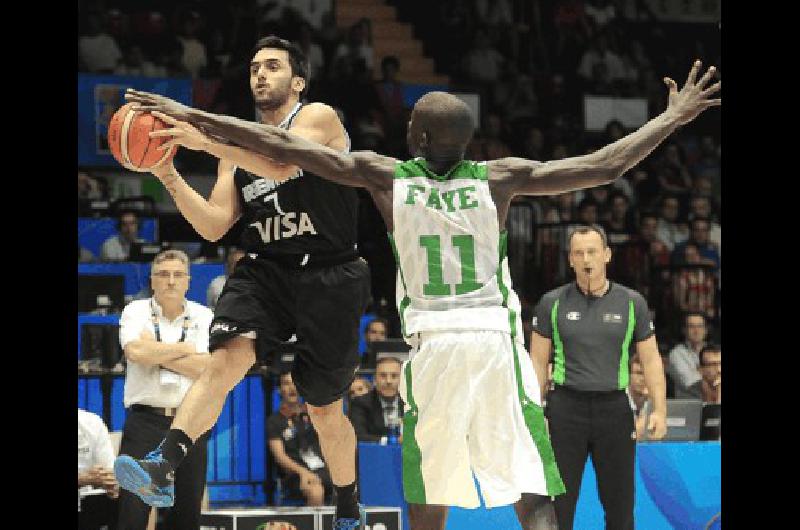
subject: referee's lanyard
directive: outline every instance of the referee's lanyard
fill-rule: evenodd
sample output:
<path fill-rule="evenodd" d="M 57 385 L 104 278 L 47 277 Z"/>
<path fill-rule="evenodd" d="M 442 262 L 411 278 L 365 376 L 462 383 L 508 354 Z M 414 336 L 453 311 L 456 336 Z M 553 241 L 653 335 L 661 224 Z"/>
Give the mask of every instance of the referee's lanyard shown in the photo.
<path fill-rule="evenodd" d="M 161 342 L 160 328 L 159 321 L 152 298 L 151 299 L 150 304 L 151 308 L 152 322 L 153 322 L 155 338 L 156 341 Z M 189 319 L 188 314 L 183 315 L 182 332 L 180 338 L 177 342 L 184 342 L 186 338 L 189 325 Z"/>

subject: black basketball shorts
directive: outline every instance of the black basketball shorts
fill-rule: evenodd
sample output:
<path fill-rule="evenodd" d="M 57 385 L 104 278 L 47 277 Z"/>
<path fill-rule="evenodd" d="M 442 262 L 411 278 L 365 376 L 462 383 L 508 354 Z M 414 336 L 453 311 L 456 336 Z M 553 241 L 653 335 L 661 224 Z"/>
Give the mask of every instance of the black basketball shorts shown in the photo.
<path fill-rule="evenodd" d="M 367 262 L 360 258 L 337 265 L 302 268 L 287 267 L 273 260 L 246 255 L 239 262 L 226 282 L 218 300 L 210 330 L 209 351 L 220 348 L 232 337 L 256 331 L 256 354 L 259 359 L 268 359 L 278 346 L 293 334 L 297 334 L 296 353 L 292 376 L 299 393 L 307 403 L 316 406 L 327 405 L 341 398 L 348 390 L 360 361 L 358 351 L 360 319 L 366 309 L 370 295 L 370 274 Z"/>

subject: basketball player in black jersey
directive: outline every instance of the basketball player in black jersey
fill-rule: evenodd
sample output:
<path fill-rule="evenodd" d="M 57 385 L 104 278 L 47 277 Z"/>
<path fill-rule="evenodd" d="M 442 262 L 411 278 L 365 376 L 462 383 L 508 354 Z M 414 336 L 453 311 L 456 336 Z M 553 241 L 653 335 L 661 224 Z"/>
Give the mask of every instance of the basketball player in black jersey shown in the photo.
<path fill-rule="evenodd" d="M 330 182 L 310 173 L 228 144 L 217 136 L 213 139 L 188 125 L 183 136 L 177 135 L 168 143 L 205 151 L 219 158 L 218 179 L 207 201 L 188 185 L 170 162 L 152 170 L 173 197 L 180 212 L 203 237 L 214 242 L 224 235 L 241 216 L 246 220 L 241 245 L 246 252 L 227 281 L 217 303 L 210 331 L 211 362 L 186 395 L 162 444 L 142 461 L 121 455 L 114 467 L 121 484 L 152 505 L 172 505 L 174 495 L 169 475 L 178 466 L 195 439 L 215 425 L 228 393 L 244 376 L 258 356 L 273 351 L 278 344 L 296 334 L 298 352 L 292 374 L 300 395 L 304 398 L 337 491 L 337 513 L 334 528 L 344 530 L 363 528 L 365 522 L 355 489 L 356 434 L 342 409 L 342 397 L 348 390 L 358 365 L 358 326 L 369 296 L 369 269 L 356 252 L 358 198 L 355 189 Z M 308 140 L 339 151 L 349 151 L 349 138 L 334 109 L 321 103 L 301 104 L 300 99 L 306 88 L 308 65 L 298 46 L 271 35 L 257 42 L 250 67 L 250 84 L 262 124 L 282 127 Z M 130 91 L 127 99 L 142 103 L 144 94 Z"/>

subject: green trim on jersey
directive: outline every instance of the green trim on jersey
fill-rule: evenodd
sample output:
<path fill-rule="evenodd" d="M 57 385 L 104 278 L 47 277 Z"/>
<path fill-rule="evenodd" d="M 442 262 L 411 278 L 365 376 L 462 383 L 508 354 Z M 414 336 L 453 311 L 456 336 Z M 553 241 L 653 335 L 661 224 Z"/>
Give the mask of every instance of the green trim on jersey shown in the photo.
<path fill-rule="evenodd" d="M 507 246 L 508 232 L 505 230 L 500 232 L 499 245 L 499 263 L 497 271 L 497 283 L 503 297 L 503 307 L 508 308 L 511 334 L 512 351 L 514 356 L 515 377 L 517 385 L 517 393 L 525 423 L 541 459 L 546 482 L 547 494 L 551 496 L 562 494 L 566 491 L 558 469 L 551 443 L 547 431 L 542 407 L 527 397 L 524 390 L 516 345 L 516 312 L 507 306 L 509 290 L 503 281 L 502 265 L 507 253 Z"/>
<path fill-rule="evenodd" d="M 618 376 L 618 389 L 625 389 L 629 383 L 629 371 L 628 362 L 630 345 L 636 321 L 634 307 L 634 303 L 631 299 L 629 303 L 628 326 L 622 347 L 620 362 Z"/>
<path fill-rule="evenodd" d="M 445 181 L 457 179 L 467 179 L 488 181 L 488 167 L 485 163 L 463 160 L 456 164 L 444 175 L 439 175 L 433 172 L 429 167 L 426 160 L 422 158 L 417 158 L 403 162 L 398 162 L 395 168 L 394 179 L 422 177 L 438 181 Z"/>
<path fill-rule="evenodd" d="M 407 361 L 405 367 L 405 374 L 408 403 L 410 410 L 402 417 L 403 427 L 403 438 L 401 446 L 403 471 L 403 488 L 405 500 L 409 503 L 426 504 L 426 495 L 421 466 L 421 452 L 415 436 L 415 430 L 418 419 L 418 410 L 412 392 L 412 380 L 411 361 Z"/>
<path fill-rule="evenodd" d="M 559 299 L 556 299 L 551 312 L 551 323 L 553 331 L 553 340 L 555 352 L 554 358 L 553 381 L 557 384 L 564 384 L 565 378 L 565 359 L 563 343 L 562 343 L 558 329 L 558 316 L 557 311 L 559 303 Z"/>
<path fill-rule="evenodd" d="M 406 328 L 405 323 L 404 314 L 411 302 L 410 298 L 408 296 L 408 291 L 404 277 L 396 244 L 393 236 L 391 232 L 388 232 L 387 234 L 397 265 L 404 291 L 404 297 L 401 301 L 399 308 L 399 315 L 401 322 L 401 332 L 404 336 L 408 336 L 405 332 Z"/>

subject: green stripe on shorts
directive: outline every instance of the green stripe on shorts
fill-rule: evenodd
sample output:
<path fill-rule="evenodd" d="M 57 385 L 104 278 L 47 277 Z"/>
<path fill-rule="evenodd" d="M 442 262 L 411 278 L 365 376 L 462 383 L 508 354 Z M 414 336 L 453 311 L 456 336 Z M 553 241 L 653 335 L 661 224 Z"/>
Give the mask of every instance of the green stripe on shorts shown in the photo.
<path fill-rule="evenodd" d="M 420 504 L 426 504 L 426 496 L 421 467 L 421 453 L 415 435 L 415 430 L 418 419 L 418 410 L 412 394 L 412 385 L 411 362 L 407 361 L 405 371 L 408 403 L 411 409 L 403 417 L 402 461 L 403 465 L 403 487 L 405 500 L 409 503 Z"/>
<path fill-rule="evenodd" d="M 527 397 L 524 390 L 516 345 L 516 316 L 514 311 L 508 307 L 508 299 L 509 291 L 503 280 L 502 263 L 507 251 L 507 232 L 503 231 L 500 235 L 499 250 L 500 263 L 497 270 L 497 277 L 498 285 L 503 297 L 503 306 L 508 308 L 511 334 L 511 339 L 518 395 L 526 426 L 533 440 L 542 461 L 548 495 L 552 496 L 561 494 L 565 492 L 565 487 L 559 473 L 551 443 L 546 429 L 542 407 L 538 405 Z"/>
<path fill-rule="evenodd" d="M 524 390 L 518 356 L 515 341 L 512 341 L 515 371 L 518 393 L 525 423 L 531 435 L 543 464 L 547 493 L 551 496 L 560 495 L 566 491 L 557 466 L 554 454 L 547 431 L 542 407 L 538 405 L 527 397 Z"/>

